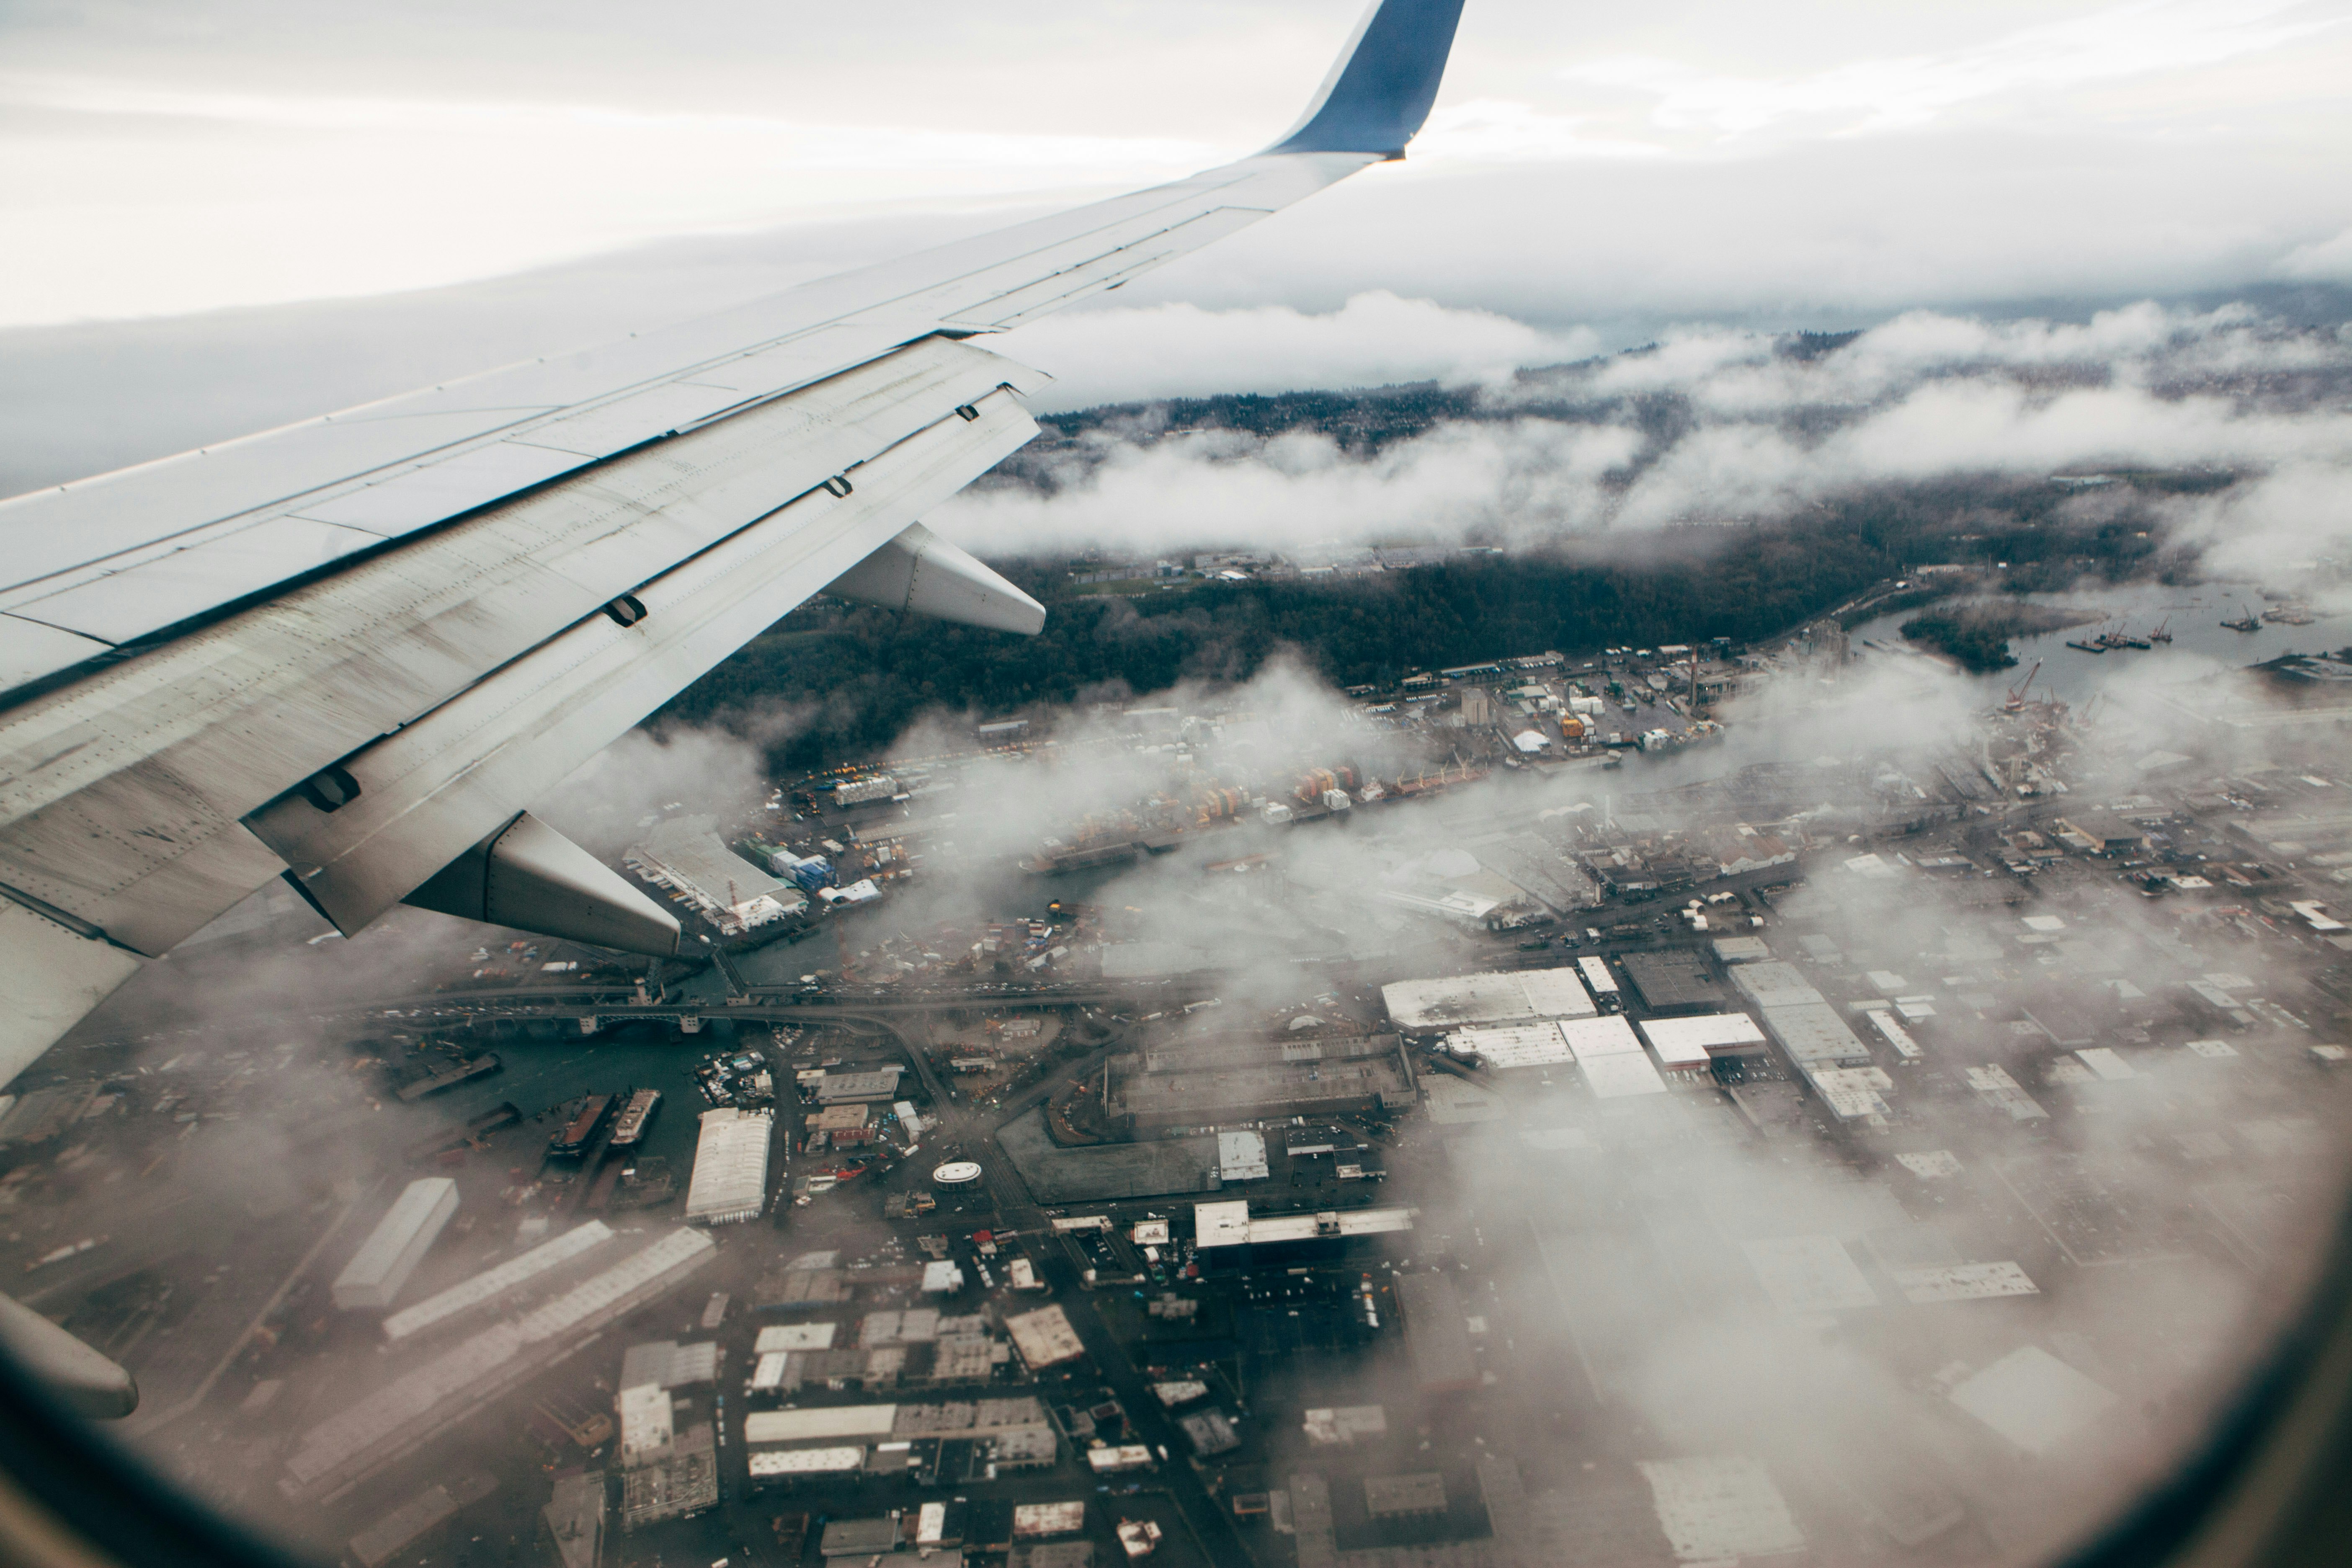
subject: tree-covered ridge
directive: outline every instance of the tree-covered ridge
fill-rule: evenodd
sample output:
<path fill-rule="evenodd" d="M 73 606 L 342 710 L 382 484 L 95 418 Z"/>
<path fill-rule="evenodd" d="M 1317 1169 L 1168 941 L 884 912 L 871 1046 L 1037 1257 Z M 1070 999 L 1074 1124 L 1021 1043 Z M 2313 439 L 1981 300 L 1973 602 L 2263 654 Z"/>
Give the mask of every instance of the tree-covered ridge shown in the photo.
<path fill-rule="evenodd" d="M 819 600 L 795 612 L 672 701 L 663 717 L 758 725 L 761 715 L 788 716 L 774 747 L 779 765 L 813 766 L 884 746 L 926 709 L 1002 716 L 1027 707 L 1160 689 L 1185 679 L 1243 681 L 1286 647 L 1337 685 L 1391 682 L 1410 669 L 1461 665 L 1505 655 L 1726 637 L 1755 640 L 1806 620 L 1900 569 L 1899 541 L 1840 520 L 1697 540 L 1675 538 L 1632 556 L 1473 557 L 1444 565 L 1340 580 L 1199 584 L 1131 598 L 1079 596 L 1062 591 L 1067 570 L 1060 562 L 996 562 L 998 568 L 1052 608 L 1044 632 L 1032 638 L 902 617 L 877 608 Z"/>

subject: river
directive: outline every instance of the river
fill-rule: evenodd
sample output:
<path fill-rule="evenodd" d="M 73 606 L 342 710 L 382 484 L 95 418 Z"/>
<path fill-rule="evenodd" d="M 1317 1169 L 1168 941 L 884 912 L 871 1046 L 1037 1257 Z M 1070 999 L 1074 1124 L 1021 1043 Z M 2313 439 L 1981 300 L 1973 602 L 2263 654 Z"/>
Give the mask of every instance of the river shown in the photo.
<path fill-rule="evenodd" d="M 2079 608 L 2102 617 L 2115 617 L 2126 634 L 2142 637 L 2159 625 L 2168 625 L 2174 640 L 2147 650 L 2122 649 L 2096 655 L 2066 647 L 2069 639 L 2086 639 L 2101 629 L 2099 622 L 2011 639 L 2018 668 L 1971 678 L 1983 686 L 1990 702 L 2019 681 L 2038 660 L 2042 665 L 2032 688 L 2037 696 L 2054 693 L 2077 707 L 2120 675 L 2127 674 L 2136 684 L 2187 682 L 2292 654 L 2330 651 L 2352 645 L 2352 615 L 2318 614 L 2309 626 L 2263 625 L 2255 632 L 2241 633 L 2221 627 L 2221 620 L 2260 613 L 2266 604 L 2258 594 L 2238 584 L 2210 584 L 2189 587 L 2136 584 L 2017 596 L 2022 603 Z M 1907 647 L 1899 626 L 1923 611 L 1916 608 L 1874 618 L 1853 629 L 1850 641 L 1858 651 L 1866 641 Z M 1943 601 L 1941 610 L 1985 601 L 1979 595 Z"/>

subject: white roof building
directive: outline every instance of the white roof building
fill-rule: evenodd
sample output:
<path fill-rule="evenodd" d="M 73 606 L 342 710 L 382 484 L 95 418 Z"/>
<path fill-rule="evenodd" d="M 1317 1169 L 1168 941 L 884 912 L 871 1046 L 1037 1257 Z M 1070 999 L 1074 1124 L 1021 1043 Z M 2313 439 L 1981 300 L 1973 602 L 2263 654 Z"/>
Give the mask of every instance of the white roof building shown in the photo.
<path fill-rule="evenodd" d="M 494 1301 L 543 1274 L 583 1255 L 613 1237 L 614 1233 L 601 1221 L 591 1220 L 384 1319 L 383 1328 L 387 1340 L 395 1343 L 460 1317 L 477 1308 Z"/>
<path fill-rule="evenodd" d="M 1222 1182 L 1265 1180 L 1269 1174 L 1266 1143 L 1263 1134 L 1253 1130 L 1218 1132 L 1218 1174 Z"/>
<path fill-rule="evenodd" d="M 1086 1352 L 1063 1308 L 1058 1303 L 1006 1318 L 1005 1327 L 1024 1365 L 1033 1373 L 1050 1366 L 1082 1358 Z"/>
<path fill-rule="evenodd" d="M 418 1446 L 444 1426 L 475 1411 L 541 1370 L 596 1330 L 666 1293 L 716 1256 L 709 1236 L 680 1228 L 664 1236 L 516 1320 L 485 1328 L 339 1410 L 301 1435 L 288 1459 L 280 1487 L 290 1498 L 332 1496 Z"/>
<path fill-rule="evenodd" d="M 617 1398 L 623 1467 L 632 1468 L 668 1457 L 674 1441 L 673 1403 L 668 1392 L 658 1384 L 650 1383 L 620 1389 Z"/>
<path fill-rule="evenodd" d="M 839 1324 L 832 1322 L 812 1322 L 767 1326 L 760 1329 L 753 1350 L 759 1354 L 801 1351 L 825 1350 L 833 1346 Z"/>
<path fill-rule="evenodd" d="M 1568 1063 L 1572 1057 L 1556 1022 L 1466 1027 L 1447 1037 L 1447 1049 L 1455 1056 L 1476 1055 L 1486 1068 L 1496 1070 Z"/>
<path fill-rule="evenodd" d="M 1611 1099 L 1664 1092 L 1667 1087 L 1651 1064 L 1630 1024 L 1622 1016 L 1612 1015 L 1583 1019 L 1563 1020 L 1558 1026 L 1589 1086 L 1597 1098 Z"/>
<path fill-rule="evenodd" d="M 688 1221 L 708 1224 L 737 1223 L 756 1217 L 764 1205 L 772 1113 L 722 1107 L 704 1113 L 684 1215 Z"/>
<path fill-rule="evenodd" d="M 1662 1065 L 1671 1069 L 1705 1068 L 1715 1056 L 1749 1054 L 1762 1047 L 1767 1039 L 1761 1028 L 1745 1012 L 1643 1020 L 1637 1026 Z"/>
<path fill-rule="evenodd" d="M 626 850 L 624 860 L 649 882 L 677 891 L 719 923 L 723 932 L 731 934 L 799 910 L 807 901 L 805 893 L 793 883 L 781 880 L 733 853 L 716 833 L 716 819 L 708 816 L 670 818 L 651 828 L 643 841 Z"/>
<path fill-rule="evenodd" d="M 1414 1211 L 1408 1208 L 1356 1209 L 1251 1217 L 1246 1199 L 1194 1204 L 1195 1246 L 1202 1251 L 1235 1246 L 1320 1240 L 1344 1240 L 1411 1231 Z"/>
<path fill-rule="evenodd" d="M 1399 982 L 1382 986 L 1383 1001 L 1393 1025 L 1402 1030 L 1432 1031 L 1466 1025 L 1507 1023 L 1591 1016 L 1598 1010 L 1572 966 L 1506 973 L 1484 973 Z"/>
<path fill-rule="evenodd" d="M 456 1184 L 447 1178 L 426 1178 L 410 1184 L 378 1223 L 331 1286 L 332 1297 L 339 1309 L 387 1308 L 459 1205 Z"/>

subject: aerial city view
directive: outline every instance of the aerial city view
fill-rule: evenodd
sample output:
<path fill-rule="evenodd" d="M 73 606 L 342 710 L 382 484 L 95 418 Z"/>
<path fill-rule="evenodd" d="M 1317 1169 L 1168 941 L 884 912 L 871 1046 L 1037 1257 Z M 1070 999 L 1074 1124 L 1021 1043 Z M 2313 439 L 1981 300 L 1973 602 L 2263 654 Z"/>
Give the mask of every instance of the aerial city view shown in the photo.
<path fill-rule="evenodd" d="M 0 372 L 8 565 L 0 606 L 0 1561 L 585 1568 L 954 1563 L 976 1568 L 1470 1568 L 2095 1564 L 2339 1562 L 2340 1443 L 2352 1035 L 2352 205 L 2304 181 L 2347 142 L 2341 7 L 2164 4 L 1855 19 L 1690 5 L 1633 22 L 1459 0 L 1005 16 L 886 46 L 870 16 L 810 22 L 807 103 L 756 107 L 799 43 L 773 16 L 483 14 L 298 26 L 244 0 L 212 0 L 152 39 L 99 10 L 3 23 L 26 62 L 0 143 L 43 179 Z M 134 222 L 178 235 L 178 263 L 100 264 Z M 967 64 L 1036 100 L 971 97 Z"/>

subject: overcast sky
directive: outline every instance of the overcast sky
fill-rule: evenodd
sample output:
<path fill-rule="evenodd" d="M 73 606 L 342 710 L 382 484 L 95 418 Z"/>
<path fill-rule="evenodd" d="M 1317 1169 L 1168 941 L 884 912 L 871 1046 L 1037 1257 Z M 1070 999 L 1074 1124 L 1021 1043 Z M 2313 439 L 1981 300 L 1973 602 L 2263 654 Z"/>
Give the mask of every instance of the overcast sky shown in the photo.
<path fill-rule="evenodd" d="M 649 240 L 873 215 L 958 215 L 1076 197 L 1182 174 L 1259 146 L 1291 119 L 1351 24 L 1359 0 L 872 6 L 471 0 L 324 8 L 308 0 L 34 1 L 0 9 L 0 324 L 101 319 L 381 292 L 485 278 Z M 1408 166 L 1378 170 L 1168 274 L 1163 298 L 1329 307 L 1369 287 L 1560 323 L 1638 311 L 1840 309 L 2191 289 L 2302 277 L 2352 280 L 2352 6 L 2340 0 L 2215 0 L 1889 5 L 1846 0 L 1665 0 L 1636 8 L 1536 0 L 1470 0 L 1443 97 Z"/>
<path fill-rule="evenodd" d="M 849 6 L 731 0 L 649 7 L 635 0 L 416 0 L 396 6 L 320 6 L 310 0 L 27 0 L 0 8 L 0 490 L 38 483 L 703 310 L 958 233 L 1185 173 L 1261 147 L 1293 119 L 1354 21 L 1359 0 Z M 1470 0 L 1443 94 L 1408 163 L 1377 168 L 1130 287 L 1094 329 L 1076 312 L 1011 346 L 1066 376 L 1060 400 L 1473 373 L 1615 346 L 1678 321 L 1860 327 L 1916 307 L 2066 314 L 2132 300 L 2352 280 L 2352 0 L 1980 1 L 1966 5 L 1661 0 L 1640 8 L 1531 0 Z"/>

